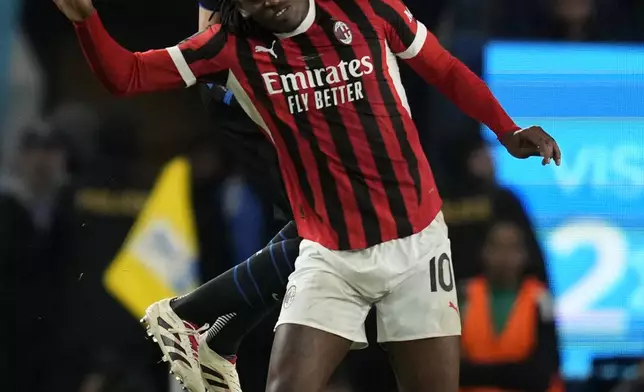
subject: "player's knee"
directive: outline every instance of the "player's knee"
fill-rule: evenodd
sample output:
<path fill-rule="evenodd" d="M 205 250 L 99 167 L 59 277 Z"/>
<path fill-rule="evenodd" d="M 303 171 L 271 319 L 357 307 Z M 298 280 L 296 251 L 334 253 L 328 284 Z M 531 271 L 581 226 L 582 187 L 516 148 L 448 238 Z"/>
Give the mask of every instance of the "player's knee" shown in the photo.
<path fill-rule="evenodd" d="M 286 377 L 282 377 L 278 376 L 278 377 L 269 378 L 267 383 L 266 392 L 293 392 L 297 389 L 293 388 L 293 384 L 288 381 Z"/>
<path fill-rule="evenodd" d="M 287 349 L 275 355 L 275 349 L 271 358 L 267 383 L 266 392 L 316 392 L 321 390 L 327 377 L 326 367 L 322 366 L 318 363 L 314 363 L 307 359 L 289 354 Z"/>
<path fill-rule="evenodd" d="M 300 380 L 298 380 L 298 373 L 303 373 L 296 370 L 297 366 L 295 361 L 287 354 L 286 350 L 279 350 L 275 351 L 275 346 L 271 358 L 267 383 L 266 392 L 294 392 L 298 391 Z"/>
<path fill-rule="evenodd" d="M 310 390 L 310 385 L 307 385 L 306 380 L 302 380 L 292 369 L 292 366 L 283 366 L 283 367 L 271 370 L 267 383 L 266 392 L 300 392 L 306 390 Z"/>
<path fill-rule="evenodd" d="M 447 336 L 438 338 L 431 338 L 413 341 L 391 343 L 386 345 L 387 349 L 390 353 L 401 390 L 407 392 L 431 392 L 435 391 L 452 392 L 457 392 L 459 387 L 460 336 Z"/>
<path fill-rule="evenodd" d="M 326 384 L 330 376 L 349 350 L 351 342 L 343 338 L 317 329 L 302 325 L 285 323 L 279 326 L 276 331 L 271 356 L 267 386 L 266 392 L 319 392 Z"/>

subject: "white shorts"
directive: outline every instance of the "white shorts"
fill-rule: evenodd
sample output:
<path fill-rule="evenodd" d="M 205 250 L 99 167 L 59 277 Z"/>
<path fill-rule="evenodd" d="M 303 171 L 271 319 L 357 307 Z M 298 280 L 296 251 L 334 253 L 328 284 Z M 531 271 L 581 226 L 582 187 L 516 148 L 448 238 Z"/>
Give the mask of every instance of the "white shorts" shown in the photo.
<path fill-rule="evenodd" d="M 302 241 L 294 272 L 290 276 L 277 326 L 284 324 L 295 324 L 304 325 L 340 336 L 354 342 L 353 348 L 364 348 L 367 344 L 364 322 L 371 307 L 375 305 L 377 309 L 378 342 L 408 341 L 436 337 L 460 335 L 461 327 L 447 228 L 441 212 L 429 226 L 415 235 L 383 243 L 367 249 L 355 251 L 333 251 L 307 239 Z"/>

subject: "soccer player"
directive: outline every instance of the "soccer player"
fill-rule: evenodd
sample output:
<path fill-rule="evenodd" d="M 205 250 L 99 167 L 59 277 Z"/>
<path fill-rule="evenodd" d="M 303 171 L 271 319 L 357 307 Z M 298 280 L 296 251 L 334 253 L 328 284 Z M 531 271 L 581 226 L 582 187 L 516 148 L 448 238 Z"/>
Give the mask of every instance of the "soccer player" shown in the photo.
<path fill-rule="evenodd" d="M 460 324 L 446 228 L 440 212 L 441 203 L 427 160 L 421 149 L 397 70 L 396 55 L 453 100 L 462 110 L 491 128 L 512 155 L 520 158 L 541 155 L 543 164 L 560 163 L 561 155 L 555 141 L 539 126 L 521 130 L 506 114 L 484 83 L 440 46 L 437 41 L 398 0 L 229 0 L 222 7 L 222 22 L 172 48 L 133 54 L 117 44 L 106 32 L 90 0 L 54 0 L 75 25 L 88 62 L 103 84 L 115 94 L 130 94 L 190 86 L 222 70 L 231 70 L 228 82 L 241 106 L 274 143 L 299 234 L 303 239 L 294 272 L 290 275 L 275 337 L 266 391 L 319 391 L 353 344 L 365 345 L 364 319 L 372 304 L 377 306 L 379 340 L 388 349 L 402 389 L 410 391 L 457 391 L 458 381 Z"/>

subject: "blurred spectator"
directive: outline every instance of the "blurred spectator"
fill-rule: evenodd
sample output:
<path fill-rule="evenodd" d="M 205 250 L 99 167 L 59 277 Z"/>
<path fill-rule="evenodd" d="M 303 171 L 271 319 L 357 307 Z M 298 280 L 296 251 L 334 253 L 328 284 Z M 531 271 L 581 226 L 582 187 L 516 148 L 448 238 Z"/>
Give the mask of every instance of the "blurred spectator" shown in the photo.
<path fill-rule="evenodd" d="M 35 58 L 29 43 L 20 32 L 16 31 L 8 37 L 7 49 L 11 55 L 8 72 L 6 97 L 0 97 L 0 104 L 7 103 L 0 107 L 0 140 L 3 171 L 11 170 L 11 164 L 16 161 L 14 156 L 18 150 L 19 136 L 22 129 L 40 117 L 42 108 L 43 80 L 40 67 Z"/>
<path fill-rule="evenodd" d="M 620 355 L 616 353 L 618 355 L 597 355 L 592 360 L 591 374 L 587 381 L 582 385 L 584 391 L 595 392 L 632 392 L 644 390 L 644 359 L 626 355 Z"/>
<path fill-rule="evenodd" d="M 4 125 L 4 117 L 9 95 L 7 89 L 10 74 L 7 70 L 11 60 L 11 53 L 12 39 L 14 34 L 15 16 L 15 11 L 18 7 L 18 0 L 6 0 L 0 3 L 0 91 L 0 125 Z"/>
<path fill-rule="evenodd" d="M 103 274 L 120 248 L 134 220 L 146 199 L 151 180 L 136 176 L 138 145 L 135 137 L 138 124 L 125 112 L 112 111 L 101 117 L 95 136 L 96 147 L 87 149 L 95 153 L 78 159 L 82 164 L 77 166 L 70 187 L 66 190 L 62 208 L 66 217 L 65 226 L 61 229 L 64 245 L 61 252 L 65 262 L 61 269 L 65 279 L 65 291 L 61 301 L 64 307 L 59 316 L 55 351 L 58 359 L 51 367 L 54 374 L 50 381 L 51 391 L 76 391 L 83 385 L 98 386 L 98 380 L 105 380 L 101 392 L 119 391 L 105 388 L 114 373 L 112 358 L 118 361 L 128 357 L 128 373 L 149 380 L 148 387 L 160 392 L 167 388 L 166 367 L 157 363 L 159 354 L 142 336 L 139 322 L 108 294 L 103 285 Z M 55 121 L 57 126 L 73 138 L 79 130 L 80 118 L 69 118 L 67 122 Z"/>
<path fill-rule="evenodd" d="M 262 248 L 270 238 L 267 229 L 268 223 L 265 218 L 272 215 L 265 212 L 272 207 L 263 205 L 258 195 L 262 191 L 253 189 L 235 170 L 226 154 L 222 154 L 216 143 L 218 136 L 205 133 L 195 140 L 194 146 L 188 155 L 192 169 L 192 196 L 199 239 L 202 276 L 204 282 L 219 275 Z"/>
<path fill-rule="evenodd" d="M 554 0 L 550 6 L 549 18 L 544 25 L 545 30 L 541 34 L 541 38 L 571 41 L 600 41 L 632 39 L 632 31 L 630 25 L 626 19 L 628 15 L 622 8 L 613 1 L 589 0 Z"/>
<path fill-rule="evenodd" d="M 60 243 L 57 239 L 61 218 L 58 214 L 59 192 L 65 180 L 65 151 L 63 139 L 45 123 L 38 123 L 21 130 L 12 173 L 3 176 L 0 180 L 0 248 L 2 252 L 0 259 L 0 299 L 4 308 L 9 310 L 12 321 L 3 323 L 3 336 L 14 337 L 7 341 L 0 364 L 0 390 L 15 390 L 19 384 L 21 389 L 36 392 L 50 390 L 45 382 L 47 367 L 23 366 L 34 358 L 50 358 L 54 335 L 52 331 L 56 325 L 59 298 L 61 293 L 60 264 L 64 261 L 56 257 Z M 28 339 L 18 339 L 25 335 Z"/>
<path fill-rule="evenodd" d="M 87 104 L 74 102 L 59 105 L 48 117 L 48 122 L 56 129 L 64 133 L 69 144 L 68 159 L 68 171 L 72 177 L 73 175 L 80 174 L 89 167 L 96 155 L 98 145 L 96 139 L 100 124 L 100 117 L 91 106 Z"/>
<path fill-rule="evenodd" d="M 137 371 L 136 360 L 109 352 L 101 352 L 96 355 L 100 363 L 96 367 L 103 370 L 99 373 L 91 373 L 84 378 L 79 388 L 79 392 L 156 392 L 159 390 L 155 386 L 155 380 L 151 378 L 149 373 L 142 373 Z"/>
<path fill-rule="evenodd" d="M 528 265 L 532 262 L 526 247 L 525 234 L 521 227 L 511 222 L 497 221 L 489 230 L 482 256 L 483 274 L 461 284 L 460 307 L 463 324 L 461 378 L 461 387 L 464 392 L 501 391 L 558 392 L 563 390 L 563 385 L 559 377 L 559 364 L 558 347 L 554 321 L 554 304 L 545 286 L 531 275 L 526 273 Z"/>
<path fill-rule="evenodd" d="M 552 33 L 554 37 L 571 41 L 582 41 L 592 39 L 599 33 L 596 30 L 598 26 L 596 25 L 594 15 L 596 5 L 594 0 L 556 0 L 552 7 L 553 21 L 554 26 Z"/>
<path fill-rule="evenodd" d="M 644 361 L 641 361 L 637 369 L 637 372 L 634 378 L 625 381 L 615 388 L 612 392 L 639 392 L 644 391 Z"/>
<path fill-rule="evenodd" d="M 634 12 L 636 5 L 632 1 L 590 0 L 543 0 L 532 2 L 527 2 L 519 0 L 496 0 L 491 3 L 493 7 L 490 19 L 491 33 L 494 37 L 505 38 L 524 38 L 551 40 L 576 41 L 608 41 L 636 39 L 638 30 Z"/>
<path fill-rule="evenodd" d="M 11 195 L 30 212 L 34 224 L 40 229 L 47 229 L 51 220 L 51 213 L 57 193 L 66 182 L 66 163 L 65 142 L 62 134 L 53 130 L 48 123 L 37 123 L 23 129 L 19 138 L 19 144 L 12 172 L 4 175 L 1 180 L 0 185 L 5 194 Z"/>
<path fill-rule="evenodd" d="M 461 135 L 446 146 L 441 156 L 442 162 L 447 171 L 439 180 L 439 188 L 444 200 L 443 212 L 450 231 L 454 269 L 457 280 L 469 278 L 480 273 L 479 255 L 483 245 L 485 228 L 495 219 L 509 220 L 521 227 L 526 234 L 526 245 L 531 263 L 531 272 L 539 279 L 547 284 L 547 277 L 544 259 L 530 220 L 520 200 L 513 192 L 498 185 L 495 178 L 495 170 L 488 146 L 478 131 L 471 134 Z"/>

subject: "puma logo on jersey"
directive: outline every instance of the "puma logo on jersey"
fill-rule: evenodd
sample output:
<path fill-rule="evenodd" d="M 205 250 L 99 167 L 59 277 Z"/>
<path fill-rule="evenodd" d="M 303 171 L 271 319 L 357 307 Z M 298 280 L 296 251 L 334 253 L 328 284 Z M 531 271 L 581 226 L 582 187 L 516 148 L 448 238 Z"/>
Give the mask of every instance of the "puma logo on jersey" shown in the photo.
<path fill-rule="evenodd" d="M 456 313 L 460 315 L 460 313 L 458 307 L 451 301 L 448 302 L 448 307 L 454 310 Z"/>
<path fill-rule="evenodd" d="M 274 49 L 275 43 L 278 41 L 274 40 L 270 48 L 258 45 L 259 46 L 255 46 L 255 52 L 258 53 L 268 53 L 274 57 L 276 60 L 278 57 Z"/>

